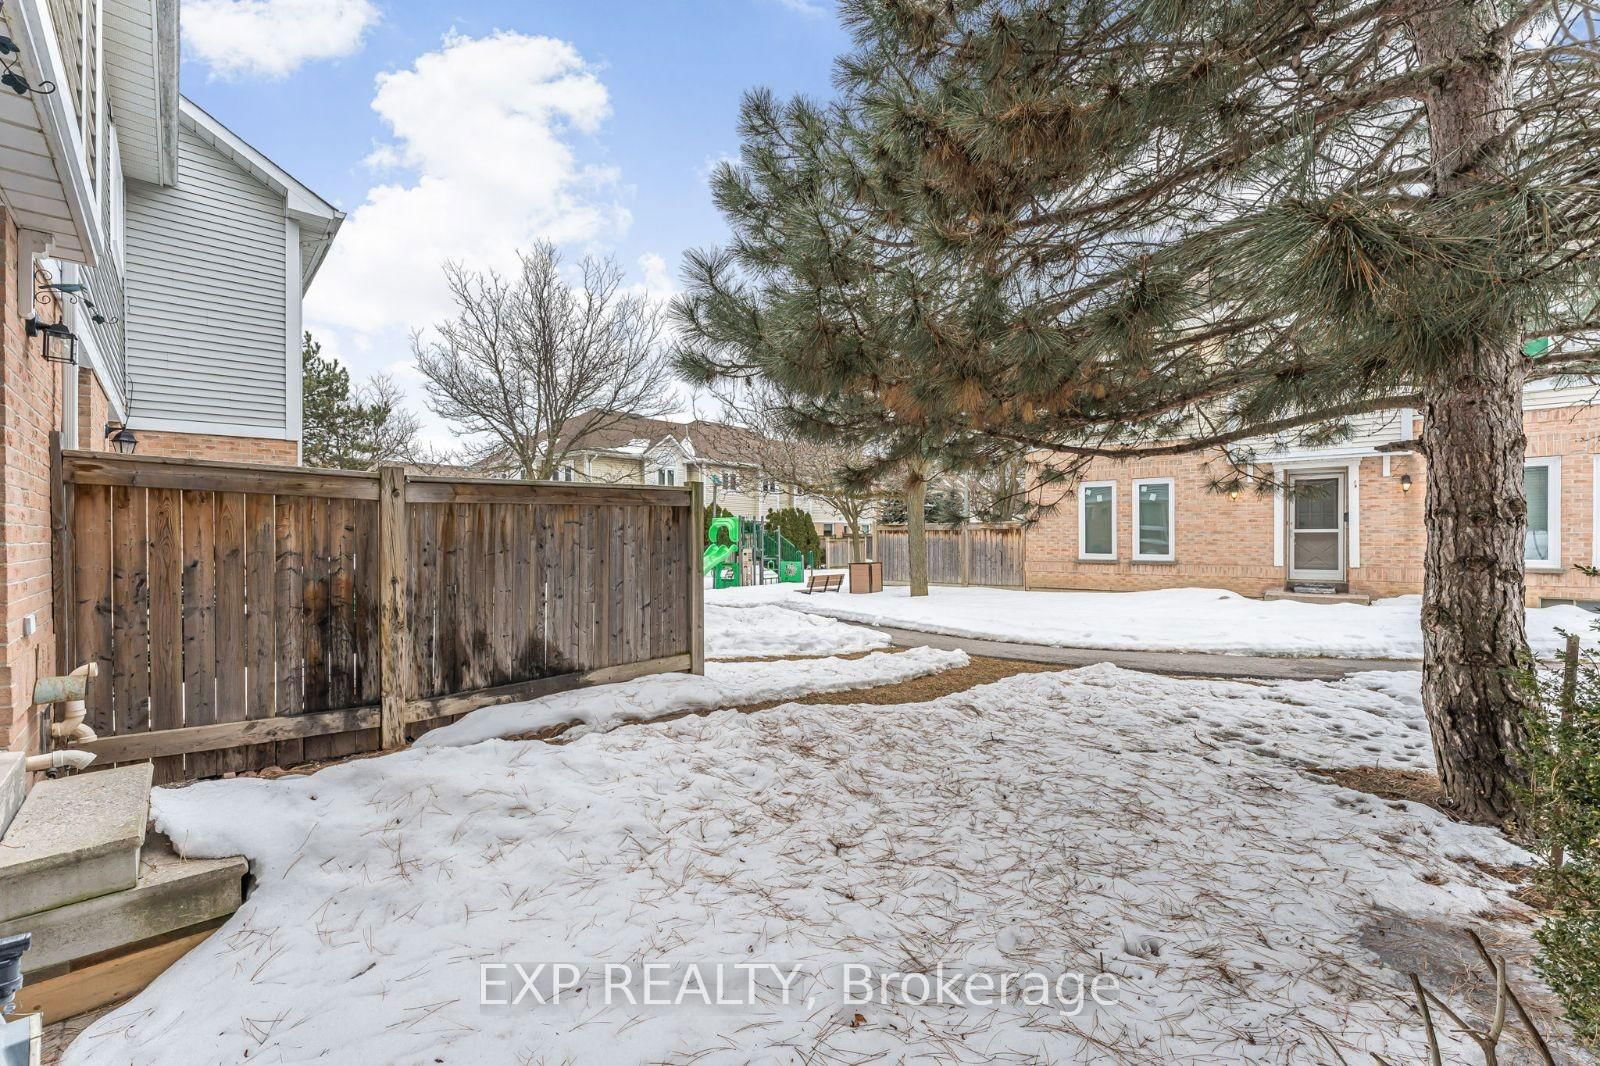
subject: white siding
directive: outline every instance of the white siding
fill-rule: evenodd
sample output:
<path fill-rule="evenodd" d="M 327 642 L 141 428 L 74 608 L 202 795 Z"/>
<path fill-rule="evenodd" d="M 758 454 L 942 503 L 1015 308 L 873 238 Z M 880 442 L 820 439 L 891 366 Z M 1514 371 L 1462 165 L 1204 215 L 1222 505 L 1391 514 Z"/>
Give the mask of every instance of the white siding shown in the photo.
<path fill-rule="evenodd" d="M 201 433 L 209 423 L 222 433 L 226 427 L 261 427 L 264 435 L 291 436 L 286 391 L 286 354 L 291 311 L 286 300 L 286 208 L 284 196 L 266 188 L 185 128 L 180 129 L 178 183 L 170 188 L 130 182 L 126 199 L 127 234 L 128 370 L 131 419 L 137 424 L 180 422 Z"/>

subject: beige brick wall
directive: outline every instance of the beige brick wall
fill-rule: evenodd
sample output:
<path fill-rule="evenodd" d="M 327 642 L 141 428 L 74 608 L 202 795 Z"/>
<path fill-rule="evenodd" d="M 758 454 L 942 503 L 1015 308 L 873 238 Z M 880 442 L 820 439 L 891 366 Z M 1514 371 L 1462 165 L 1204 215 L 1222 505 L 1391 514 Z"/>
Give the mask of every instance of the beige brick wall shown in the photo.
<path fill-rule="evenodd" d="M 1127 591 L 1171 587 L 1220 587 L 1253 597 L 1285 583 L 1285 569 L 1274 564 L 1274 509 L 1271 496 L 1243 488 L 1236 499 L 1210 490 L 1210 485 L 1229 476 L 1229 467 L 1213 454 L 1132 461 L 1095 460 L 1083 480 L 1116 482 L 1118 559 L 1112 563 L 1078 560 L 1077 498 L 1050 488 L 1044 502 L 1061 497 L 1055 508 L 1027 531 L 1027 576 L 1030 587 Z M 1595 456 L 1600 453 L 1600 405 L 1529 411 L 1525 417 L 1529 458 L 1560 456 L 1560 570 L 1527 572 L 1528 602 L 1535 605 L 1543 598 L 1600 600 L 1600 580 L 1583 575 L 1575 566 L 1594 563 Z M 1420 456 L 1391 455 L 1387 477 L 1382 457 L 1363 457 L 1358 470 L 1360 565 L 1347 571 L 1351 591 L 1376 596 L 1420 593 L 1423 579 L 1425 476 Z M 1133 479 L 1170 476 L 1175 482 L 1175 562 L 1133 563 Z M 1411 492 L 1402 491 L 1402 476 L 1414 479 Z M 1346 460 L 1332 460 L 1329 467 L 1342 467 Z"/>
<path fill-rule="evenodd" d="M 276 439 L 183 433 L 138 429 L 137 434 L 137 455 L 277 465 L 296 465 L 298 461 L 298 446 L 296 441 Z"/>

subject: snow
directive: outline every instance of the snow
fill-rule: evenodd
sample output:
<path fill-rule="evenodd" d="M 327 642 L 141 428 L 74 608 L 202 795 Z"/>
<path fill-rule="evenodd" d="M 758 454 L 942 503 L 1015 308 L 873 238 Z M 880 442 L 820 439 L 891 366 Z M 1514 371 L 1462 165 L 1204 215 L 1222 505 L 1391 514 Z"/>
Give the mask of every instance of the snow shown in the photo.
<path fill-rule="evenodd" d="M 784 1061 L 1324 1062 L 1324 1033 L 1349 1061 L 1426 1059 L 1402 974 L 1382 967 L 1366 946 L 1379 923 L 1513 931 L 1501 915 L 1520 907 L 1473 863 L 1526 861 L 1500 837 L 1412 804 L 1385 802 L 1305 774 L 1300 762 L 1366 761 L 1403 767 L 1425 763 L 1415 678 L 1362 674 L 1337 683 L 1194 681 L 1101 667 L 1017 676 L 930 702 L 899 707 L 790 705 L 755 714 L 720 712 L 592 734 L 566 745 L 491 740 L 461 748 L 432 746 L 333 766 L 309 777 L 228 780 L 155 791 L 154 820 L 186 856 L 248 855 L 256 890 L 224 928 L 71 1045 L 67 1065 L 220 1062 L 741 1062 Z M 842 1004 L 842 963 L 896 970 L 1043 971 L 1115 976 L 1117 1001 L 1067 1014 L 1031 1005 Z M 655 1007 L 603 1000 L 601 966 L 658 959 L 802 965 L 801 997 L 744 1007 Z M 556 1004 L 480 1007 L 481 963 L 578 963 L 584 978 Z M 727 664 L 704 684 L 732 690 L 728 677 L 769 675 Z M 1477 1061 L 1460 1039 L 1446 1032 L 1445 1061 Z M 850 661 L 756 665 L 843 671 Z"/>
<path fill-rule="evenodd" d="M 849 654 L 886 647 L 892 642 L 888 634 L 775 605 L 732 607 L 708 603 L 705 609 L 706 656 L 710 659 L 811 656 Z"/>
<path fill-rule="evenodd" d="M 912 598 L 903 586 L 876 594 L 804 596 L 770 585 L 707 592 L 708 606 L 770 603 L 846 621 L 966 637 L 1056 646 L 1119 650 L 1183 651 L 1266 656 L 1421 659 L 1420 596 L 1380 599 L 1369 605 L 1254 600 L 1225 590 L 1195 588 L 1123 593 L 1028 591 L 973 587 L 934 587 L 929 596 Z M 1529 640 L 1537 656 L 1552 657 L 1564 642 L 1558 630 L 1585 632 L 1596 622 L 1595 616 L 1571 605 L 1527 610 Z"/>
<path fill-rule="evenodd" d="M 566 735 L 609 730 L 626 721 L 645 721 L 680 712 L 732 707 L 799 697 L 811 693 L 843 691 L 896 683 L 968 665 L 967 653 L 920 647 L 897 653 L 879 652 L 854 660 L 834 658 L 750 663 L 707 663 L 705 676 L 678 673 L 649 675 L 635 680 L 563 692 L 528 701 L 485 707 L 424 735 L 415 743 L 419 747 L 461 746 L 496 737 L 518 736 L 571 722 L 581 723 Z"/>

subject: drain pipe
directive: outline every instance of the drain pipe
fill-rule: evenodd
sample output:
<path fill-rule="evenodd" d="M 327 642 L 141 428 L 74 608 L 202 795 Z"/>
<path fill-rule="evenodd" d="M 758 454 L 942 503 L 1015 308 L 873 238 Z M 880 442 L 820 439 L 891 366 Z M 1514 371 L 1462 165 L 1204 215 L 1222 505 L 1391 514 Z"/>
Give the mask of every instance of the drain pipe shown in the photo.
<path fill-rule="evenodd" d="M 44 772 L 54 777 L 59 771 L 69 768 L 74 771 L 84 770 L 96 760 L 95 753 L 79 750 L 66 749 L 27 757 L 25 761 L 25 770 L 30 773 Z"/>
<path fill-rule="evenodd" d="M 35 705 L 65 703 L 64 711 L 49 729 L 52 738 L 70 744 L 88 743 L 97 739 L 96 733 L 84 722 L 86 714 L 85 701 L 89 679 L 98 677 L 98 663 L 90 662 L 82 665 L 67 675 L 40 678 L 36 681 L 33 697 Z"/>

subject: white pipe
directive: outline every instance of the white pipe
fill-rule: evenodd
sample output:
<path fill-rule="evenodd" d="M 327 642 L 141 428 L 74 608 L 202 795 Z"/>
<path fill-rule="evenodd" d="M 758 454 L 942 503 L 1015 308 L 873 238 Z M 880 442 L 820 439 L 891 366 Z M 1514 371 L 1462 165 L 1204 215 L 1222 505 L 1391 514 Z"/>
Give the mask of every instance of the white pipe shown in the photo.
<path fill-rule="evenodd" d="M 31 756 L 25 760 L 25 770 L 30 773 L 57 770 L 67 767 L 80 771 L 86 769 L 96 758 L 94 753 L 78 750 L 60 750 L 51 753 Z"/>
<path fill-rule="evenodd" d="M 84 700 L 67 700 L 59 719 L 52 723 L 50 731 L 53 738 L 75 744 L 91 742 L 97 739 L 97 734 L 85 723 L 86 709 Z M 89 662 L 72 671 L 68 676 L 85 676 L 91 678 L 98 677 L 98 663 Z"/>

